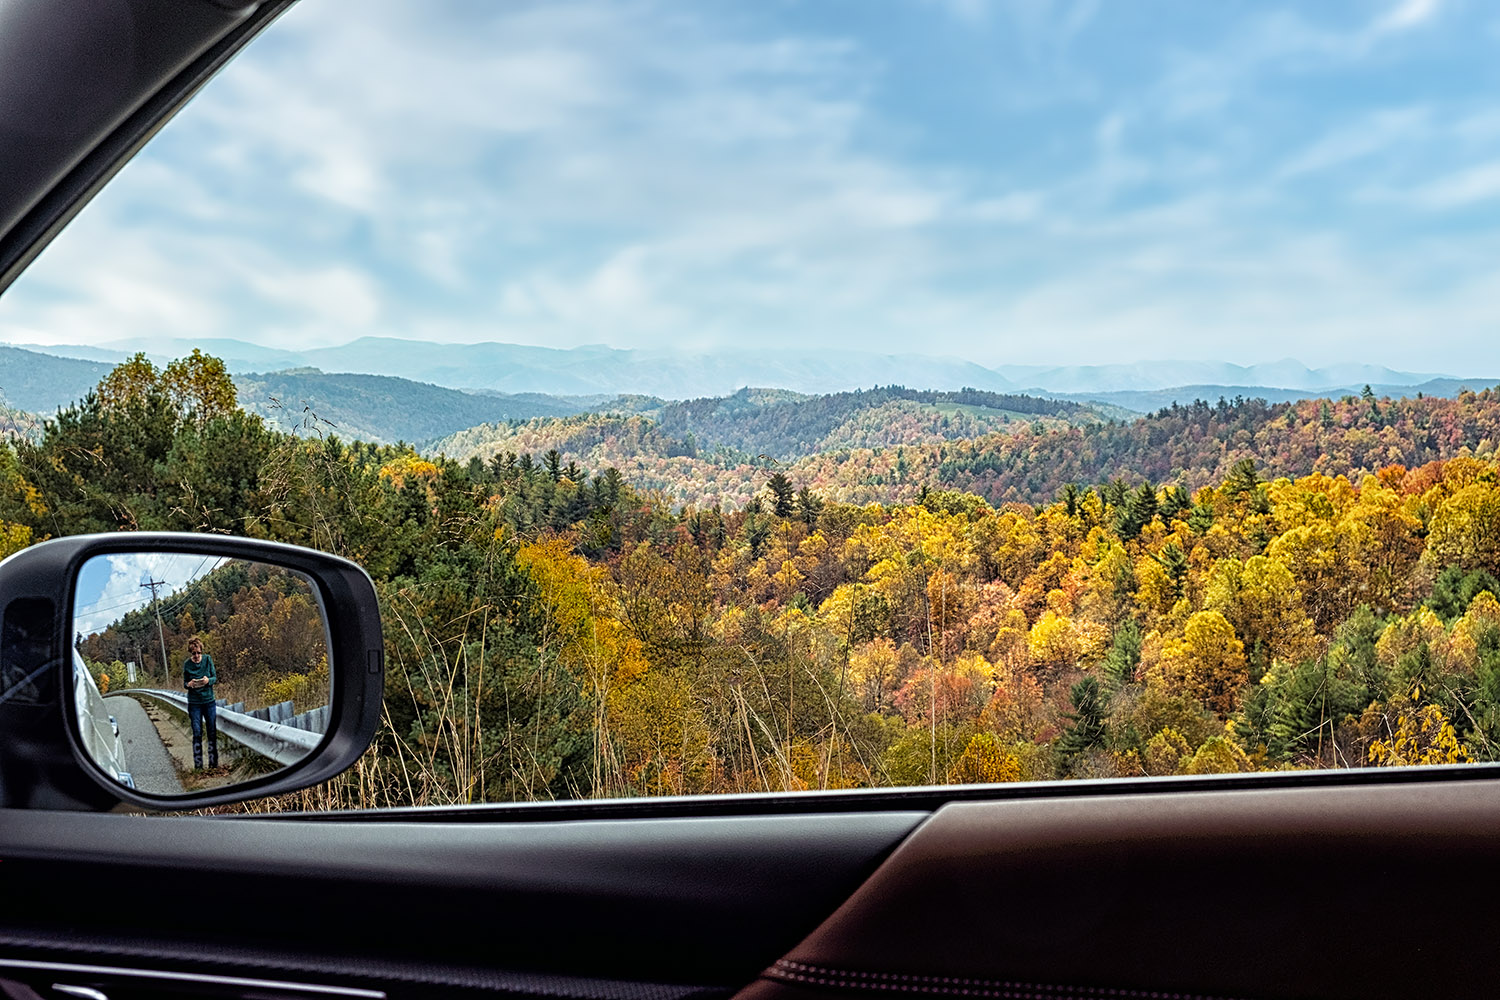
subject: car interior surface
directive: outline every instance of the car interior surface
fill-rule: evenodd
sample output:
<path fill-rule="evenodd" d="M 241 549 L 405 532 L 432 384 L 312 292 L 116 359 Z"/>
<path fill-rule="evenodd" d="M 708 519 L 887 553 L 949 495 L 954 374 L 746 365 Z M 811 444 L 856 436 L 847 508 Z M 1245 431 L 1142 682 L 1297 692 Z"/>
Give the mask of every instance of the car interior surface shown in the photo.
<path fill-rule="evenodd" d="M 597 1000 L 808 1000 L 913 994 L 952 998 L 1271 998 L 1493 997 L 1500 988 L 1493 943 L 1500 934 L 1492 866 L 1500 864 L 1500 765 L 1473 765 L 766 794 L 598 800 L 304 814 L 143 816 L 115 804 L 151 801 L 63 773 L 85 768 L 53 695 L 52 706 L 0 706 L 0 994 L 9 997 L 380 997 L 500 996 Z M 112 175 L 240 49 L 293 4 L 288 0 L 0 0 L 0 288 L 7 287 Z M 365 670 L 365 649 L 337 645 L 369 623 L 326 587 L 323 594 L 340 670 Z M 20 647 L 26 614 L 61 614 L 61 607 L 27 605 L 1 573 L 8 652 Z M 335 753 L 327 743 L 287 774 L 287 788 Z M 46 749 L 75 748 L 31 772 Z"/>

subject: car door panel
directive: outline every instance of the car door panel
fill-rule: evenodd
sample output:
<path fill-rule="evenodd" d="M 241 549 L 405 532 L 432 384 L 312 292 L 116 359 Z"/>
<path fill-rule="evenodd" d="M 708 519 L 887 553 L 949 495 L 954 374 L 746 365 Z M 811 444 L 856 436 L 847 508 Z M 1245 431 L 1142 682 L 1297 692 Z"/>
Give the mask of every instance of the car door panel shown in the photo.
<path fill-rule="evenodd" d="M 101 961 L 244 975 L 305 977 L 414 995 L 444 987 L 541 996 L 678 998 L 739 992 L 739 1000 L 805 1000 L 915 992 L 935 996 L 1074 996 L 1369 997 L 1493 995 L 1489 942 L 1500 926 L 1488 875 L 1500 858 L 1500 791 L 1489 781 L 1446 782 L 1220 791 L 1170 786 L 1155 794 L 1041 797 L 948 803 L 933 814 L 912 811 L 547 821 L 544 810 L 470 809 L 467 822 L 358 819 L 152 818 L 8 811 L 0 828 L 0 958 Z"/>
<path fill-rule="evenodd" d="M 504 823 L 277 821 L 235 817 L 171 819 L 7 810 L 0 818 L 0 957 L 141 961 L 264 974 L 268 972 L 385 978 L 514 988 L 514 977 L 610 982 L 659 985 L 663 996 L 706 990 L 726 995 L 750 980 L 832 912 L 927 815 L 919 812 Z"/>
<path fill-rule="evenodd" d="M 917 830 L 844 905 L 738 1000 L 802 1000 L 811 992 L 850 998 L 912 993 L 941 997 L 1063 995 L 1312 997 L 1493 996 L 1497 985 L 1491 942 L 1500 931 L 1492 874 L 1500 868 L 1500 792 L 1491 781 L 1331 788 L 1294 788 L 950 804 Z"/>

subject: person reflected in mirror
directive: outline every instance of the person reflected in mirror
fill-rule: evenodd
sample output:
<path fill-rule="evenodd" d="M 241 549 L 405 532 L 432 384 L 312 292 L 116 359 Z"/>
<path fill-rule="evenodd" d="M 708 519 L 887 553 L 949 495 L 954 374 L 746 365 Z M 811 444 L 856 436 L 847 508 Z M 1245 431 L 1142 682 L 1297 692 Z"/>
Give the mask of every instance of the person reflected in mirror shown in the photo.
<path fill-rule="evenodd" d="M 213 658 L 204 652 L 202 641 L 195 636 L 188 642 L 188 656 L 183 665 L 183 680 L 187 691 L 188 713 L 191 726 L 194 764 L 195 769 L 203 769 L 203 734 L 207 731 L 209 767 L 218 767 L 216 720 L 216 701 L 214 689 L 217 679 Z"/>

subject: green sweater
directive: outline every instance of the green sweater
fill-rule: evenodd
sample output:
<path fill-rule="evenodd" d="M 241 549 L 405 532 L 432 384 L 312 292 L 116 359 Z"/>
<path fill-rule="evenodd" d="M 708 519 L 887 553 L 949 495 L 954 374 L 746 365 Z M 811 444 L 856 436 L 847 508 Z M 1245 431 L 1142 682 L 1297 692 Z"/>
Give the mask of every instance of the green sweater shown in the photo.
<path fill-rule="evenodd" d="M 217 680 L 216 671 L 211 655 L 204 653 L 201 660 L 195 664 L 190 656 L 183 662 L 183 674 L 184 686 L 190 679 L 207 678 L 209 682 L 206 686 L 186 689 L 188 702 L 192 704 L 207 704 L 215 701 L 213 687 Z"/>

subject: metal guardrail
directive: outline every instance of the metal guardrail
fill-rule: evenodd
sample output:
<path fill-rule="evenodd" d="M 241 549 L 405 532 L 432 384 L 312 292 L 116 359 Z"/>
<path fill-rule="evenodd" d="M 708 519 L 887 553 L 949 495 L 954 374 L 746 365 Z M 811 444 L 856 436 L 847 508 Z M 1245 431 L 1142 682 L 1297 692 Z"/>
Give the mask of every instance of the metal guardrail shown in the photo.
<path fill-rule="evenodd" d="M 324 734 L 260 720 L 244 714 L 221 708 L 216 713 L 217 727 L 219 731 L 254 751 L 283 765 L 289 765 L 300 761 L 318 745 Z M 186 712 L 187 706 L 186 694 L 158 689 L 124 688 L 118 694 L 144 694 L 167 702 Z"/>

